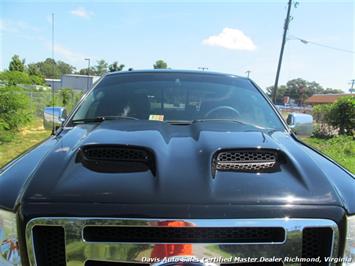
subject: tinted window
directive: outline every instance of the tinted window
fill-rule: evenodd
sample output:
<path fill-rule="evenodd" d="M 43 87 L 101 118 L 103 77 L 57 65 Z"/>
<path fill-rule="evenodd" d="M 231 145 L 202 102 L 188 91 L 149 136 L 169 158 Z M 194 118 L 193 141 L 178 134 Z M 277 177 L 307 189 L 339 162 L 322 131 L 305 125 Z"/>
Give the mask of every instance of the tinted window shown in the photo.
<path fill-rule="evenodd" d="M 74 119 L 94 118 L 100 116 L 127 116 L 147 120 L 176 121 L 188 121 L 198 119 L 233 119 L 263 127 L 279 129 L 283 129 L 282 124 L 272 108 L 258 90 L 248 80 L 237 77 L 211 74 L 177 73 L 129 73 L 106 76 L 85 99 L 75 115 Z"/>

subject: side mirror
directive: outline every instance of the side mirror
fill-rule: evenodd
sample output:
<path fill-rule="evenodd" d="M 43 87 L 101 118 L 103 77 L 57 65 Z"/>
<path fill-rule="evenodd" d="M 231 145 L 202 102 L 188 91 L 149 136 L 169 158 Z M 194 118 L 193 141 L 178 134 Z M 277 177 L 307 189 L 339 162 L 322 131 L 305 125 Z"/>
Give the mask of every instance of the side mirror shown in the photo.
<path fill-rule="evenodd" d="M 287 118 L 287 123 L 292 131 L 297 135 L 304 136 L 311 136 L 313 131 L 313 119 L 312 115 L 300 113 L 290 113 Z"/>
<path fill-rule="evenodd" d="M 55 130 L 56 129 L 62 126 L 67 117 L 67 113 L 65 108 L 63 107 L 46 107 L 44 110 L 43 121 L 43 125 L 45 129 L 52 129 L 53 125 L 54 125 Z"/>

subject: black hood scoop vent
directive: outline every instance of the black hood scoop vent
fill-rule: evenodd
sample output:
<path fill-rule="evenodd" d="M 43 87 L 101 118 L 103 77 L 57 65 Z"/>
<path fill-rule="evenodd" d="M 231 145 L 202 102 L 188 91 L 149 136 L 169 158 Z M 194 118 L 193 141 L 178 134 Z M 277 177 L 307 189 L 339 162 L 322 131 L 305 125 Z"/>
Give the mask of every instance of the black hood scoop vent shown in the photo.
<path fill-rule="evenodd" d="M 212 164 L 212 172 L 215 177 L 216 171 L 243 172 L 257 173 L 266 172 L 274 172 L 279 170 L 279 165 L 283 160 L 281 155 L 278 151 L 274 150 L 266 149 L 246 149 L 240 150 L 237 149 L 233 150 L 221 150 L 215 153 Z"/>
<path fill-rule="evenodd" d="M 90 144 L 92 145 L 87 145 L 80 148 L 76 158 L 76 163 L 82 163 L 87 168 L 93 171 L 105 173 L 121 173 L 140 172 L 150 170 L 154 176 L 156 175 L 155 158 L 154 153 L 148 148 L 138 146 L 122 145 L 102 145 Z"/>

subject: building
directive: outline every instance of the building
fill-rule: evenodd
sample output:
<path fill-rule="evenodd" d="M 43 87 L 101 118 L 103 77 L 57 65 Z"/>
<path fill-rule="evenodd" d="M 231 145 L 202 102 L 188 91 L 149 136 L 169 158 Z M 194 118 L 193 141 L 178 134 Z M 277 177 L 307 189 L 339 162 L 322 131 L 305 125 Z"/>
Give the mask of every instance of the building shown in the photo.
<path fill-rule="evenodd" d="M 93 85 L 100 77 L 101 76 L 92 76 L 73 74 L 66 74 L 62 76 L 61 81 L 62 88 L 68 88 L 85 91 L 91 89 Z"/>
<path fill-rule="evenodd" d="M 61 79 L 45 79 L 46 84 L 52 88 L 55 88 L 53 89 L 57 90 L 61 88 Z"/>
<path fill-rule="evenodd" d="M 305 101 L 306 104 L 314 105 L 321 104 L 331 104 L 333 103 L 340 97 L 354 95 L 352 94 L 314 94 Z"/>
<path fill-rule="evenodd" d="M 101 76 L 91 76 L 75 74 L 66 74 L 61 77 L 61 79 L 45 79 L 46 83 L 51 87 L 52 87 L 56 90 L 63 88 L 69 88 L 71 89 L 85 91 L 91 89 L 93 85 L 100 77 Z"/>

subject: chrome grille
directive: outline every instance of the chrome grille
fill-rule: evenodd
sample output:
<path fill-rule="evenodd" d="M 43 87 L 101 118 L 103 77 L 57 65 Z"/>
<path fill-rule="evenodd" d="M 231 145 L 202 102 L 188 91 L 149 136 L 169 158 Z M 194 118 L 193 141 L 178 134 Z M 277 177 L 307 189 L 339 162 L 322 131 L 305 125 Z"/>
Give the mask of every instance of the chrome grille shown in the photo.
<path fill-rule="evenodd" d="M 220 151 L 217 155 L 214 160 L 214 164 L 215 170 L 226 171 L 234 171 L 253 172 L 257 172 L 272 169 L 277 165 L 278 156 L 276 151 L 262 150 L 231 150 L 229 151 Z"/>
<path fill-rule="evenodd" d="M 165 250 L 182 250 L 186 249 L 191 251 L 188 255 L 200 260 L 208 258 L 220 258 L 226 261 L 232 257 L 246 258 L 251 257 L 256 258 L 268 256 L 281 258 L 288 257 L 303 257 L 303 233 L 310 228 L 325 228 L 331 232 L 331 239 L 328 239 L 330 248 L 327 252 L 331 256 L 337 256 L 338 230 L 336 223 L 330 220 L 322 219 L 294 219 L 290 218 L 280 219 L 195 219 L 181 220 L 159 219 L 125 219 L 103 218 L 36 218 L 27 223 L 26 230 L 27 249 L 31 266 L 37 265 L 42 266 L 47 264 L 40 264 L 38 259 L 37 244 L 34 238 L 34 228 L 45 227 L 62 227 L 64 230 L 66 266 L 83 265 L 89 261 L 101 266 L 100 262 L 123 263 L 147 263 L 144 259 L 155 254 L 154 250 L 161 248 Z M 155 230 L 165 228 L 183 229 L 194 228 L 205 230 L 223 230 L 230 227 L 236 230 L 244 228 L 257 228 L 272 229 L 281 228 L 285 231 L 283 240 L 245 243 L 237 240 L 225 243 L 222 239 L 215 239 L 212 243 L 189 241 L 182 243 L 151 242 L 143 239 L 134 239 L 129 242 L 116 242 L 109 238 L 104 238 L 99 241 L 92 241 L 85 238 L 85 230 L 92 227 L 113 228 L 142 228 Z M 291 262 L 283 265 L 301 265 L 301 263 Z M 182 254 L 169 253 L 168 257 Z"/>

